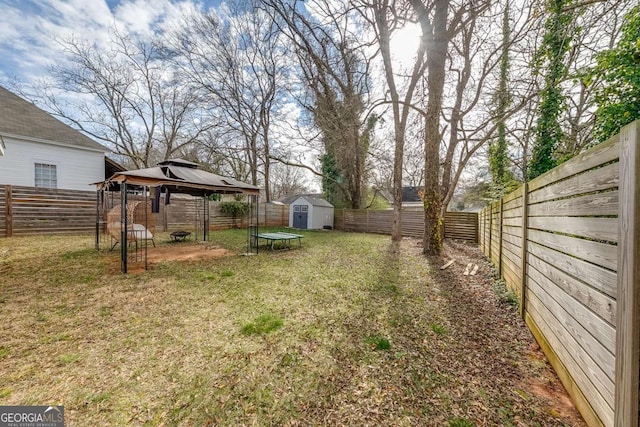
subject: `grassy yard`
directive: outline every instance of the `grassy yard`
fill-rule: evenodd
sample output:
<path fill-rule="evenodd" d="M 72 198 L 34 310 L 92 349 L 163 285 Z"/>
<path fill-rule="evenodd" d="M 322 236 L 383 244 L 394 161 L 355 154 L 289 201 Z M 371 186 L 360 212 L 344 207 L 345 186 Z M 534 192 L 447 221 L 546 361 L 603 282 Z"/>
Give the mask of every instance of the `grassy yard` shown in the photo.
<path fill-rule="evenodd" d="M 542 426 L 583 425 L 566 401 L 566 396 L 517 315 L 510 298 L 495 292 L 489 265 L 480 260 L 478 249 L 452 243 L 446 249 L 460 261 L 440 272 L 441 260 L 429 260 L 420 255 L 420 247 L 410 239 L 395 247 L 386 236 L 332 232 L 306 232 L 302 247 L 280 252 L 263 251 L 257 256 L 227 256 L 208 260 L 164 262 L 143 273 L 124 275 L 117 272 L 117 254 L 95 253 L 91 236 L 0 239 L 0 405 L 36 405 L 63 404 L 68 426 L 137 425 L 154 426 L 273 425 Z M 235 253 L 244 252 L 245 231 L 212 232 L 212 240 Z M 461 276 L 467 259 L 480 263 L 479 276 Z"/>

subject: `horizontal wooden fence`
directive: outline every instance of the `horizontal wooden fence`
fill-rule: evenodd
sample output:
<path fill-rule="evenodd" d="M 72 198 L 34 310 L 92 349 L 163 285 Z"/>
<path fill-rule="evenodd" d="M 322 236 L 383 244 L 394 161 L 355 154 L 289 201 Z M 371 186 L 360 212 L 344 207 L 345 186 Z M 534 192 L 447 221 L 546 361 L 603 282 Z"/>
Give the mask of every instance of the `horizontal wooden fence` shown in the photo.
<path fill-rule="evenodd" d="M 384 234 L 391 234 L 393 219 L 393 210 L 356 210 L 345 209 L 334 211 L 334 227 L 339 230 L 358 232 L 364 232 Z M 478 236 L 478 214 L 474 212 L 447 212 L 445 216 L 445 237 L 477 242 Z M 402 211 L 402 235 L 410 237 L 423 237 L 424 231 L 424 211 Z"/>
<path fill-rule="evenodd" d="M 164 205 L 163 198 L 161 200 L 157 226 L 166 231 L 171 231 L 179 229 L 194 229 L 197 223 L 201 223 L 204 213 L 204 200 L 199 197 L 190 198 L 172 199 L 170 205 Z M 273 227 L 288 226 L 289 220 L 289 206 L 269 203 L 259 203 L 258 208 L 258 213 L 257 217 L 259 226 L 268 226 Z M 209 229 L 216 230 L 234 228 L 247 228 L 247 217 L 235 218 L 226 215 L 221 212 L 219 202 L 209 202 Z"/>
<path fill-rule="evenodd" d="M 640 179 L 640 120 L 622 129 L 622 133 L 537 178 L 482 210 L 479 215 L 480 246 L 496 267 L 509 288 L 520 296 L 521 313 L 588 424 L 594 426 L 637 427 L 639 409 L 640 343 L 640 260 L 638 250 L 640 243 L 640 212 L 638 194 Z"/>
<path fill-rule="evenodd" d="M 5 185 L 0 187 L 0 237 L 36 234 L 50 234 L 83 233 L 95 230 L 96 206 L 96 193 L 91 191 L 64 190 L 58 189 L 46 189 L 33 187 Z"/>
<path fill-rule="evenodd" d="M 87 191 L 67 190 L 5 185 L 0 185 L 0 237 L 5 237 L 40 234 L 95 233 L 96 221 L 96 191 Z M 160 211 L 156 216 L 156 229 L 166 231 L 181 229 L 194 230 L 199 222 L 202 227 L 204 212 L 204 203 L 202 198 L 183 197 L 172 197 L 171 202 L 168 206 L 161 200 Z M 288 226 L 289 206 L 260 203 L 258 209 L 259 226 Z M 219 202 L 209 202 L 210 230 L 246 227 L 246 218 L 234 218 L 221 214 Z M 107 193 L 106 207 L 110 208 L 120 203 L 119 193 Z"/>

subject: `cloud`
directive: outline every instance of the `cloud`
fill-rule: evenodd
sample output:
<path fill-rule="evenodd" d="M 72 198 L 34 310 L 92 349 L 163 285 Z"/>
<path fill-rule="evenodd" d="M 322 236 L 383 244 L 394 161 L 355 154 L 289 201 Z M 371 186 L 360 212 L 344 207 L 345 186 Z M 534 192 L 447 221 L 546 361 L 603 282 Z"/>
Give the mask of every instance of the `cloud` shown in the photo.
<path fill-rule="evenodd" d="M 13 78 L 26 83 L 32 80 L 47 75 L 47 66 L 63 58 L 62 48 L 55 40 L 65 40 L 71 37 L 104 47 L 109 39 L 109 29 L 115 25 L 121 29 L 138 33 L 151 35 L 158 28 L 168 28 L 180 25 L 181 17 L 193 13 L 201 8 L 203 4 L 192 1 L 150 0 L 125 0 L 118 3 L 104 0 L 0 0 L 2 11 L 0 15 L 0 78 Z"/>
<path fill-rule="evenodd" d="M 92 42 L 102 38 L 113 19 L 107 4 L 102 0 L 24 0 L 19 2 L 5 4 L 0 19 L 0 70 L 6 76 L 16 76 L 21 80 L 27 80 L 46 73 L 46 66 L 60 58 L 60 48 L 54 40 L 67 38 L 73 35 L 85 38 Z"/>
<path fill-rule="evenodd" d="M 183 22 L 182 18 L 193 14 L 202 8 L 202 4 L 191 1 L 151 0 L 125 0 L 115 8 L 114 13 L 118 25 L 129 31 L 144 35 L 151 35 L 160 28 L 165 31 L 179 25 Z"/>

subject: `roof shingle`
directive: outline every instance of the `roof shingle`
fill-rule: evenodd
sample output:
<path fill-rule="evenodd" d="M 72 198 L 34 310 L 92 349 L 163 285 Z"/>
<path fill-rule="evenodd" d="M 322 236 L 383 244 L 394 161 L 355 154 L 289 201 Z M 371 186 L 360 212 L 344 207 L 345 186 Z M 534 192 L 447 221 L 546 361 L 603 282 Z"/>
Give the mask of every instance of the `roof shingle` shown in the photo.
<path fill-rule="evenodd" d="M 90 149 L 109 151 L 107 148 L 69 126 L 58 120 L 40 108 L 0 86 L 0 134 L 18 136 L 68 144 Z"/>

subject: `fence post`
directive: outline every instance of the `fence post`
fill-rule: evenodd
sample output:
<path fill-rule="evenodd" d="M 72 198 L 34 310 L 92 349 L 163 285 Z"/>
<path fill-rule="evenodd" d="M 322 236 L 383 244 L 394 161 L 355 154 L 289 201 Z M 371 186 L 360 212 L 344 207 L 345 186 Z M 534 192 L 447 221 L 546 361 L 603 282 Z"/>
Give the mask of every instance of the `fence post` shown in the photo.
<path fill-rule="evenodd" d="M 6 211 L 5 214 L 6 228 L 5 226 L 6 232 L 6 237 L 12 237 L 13 231 L 13 225 L 12 202 L 12 185 L 6 185 L 5 188 Z"/>
<path fill-rule="evenodd" d="M 493 205 L 491 202 L 488 207 L 489 209 L 489 224 L 488 245 L 488 249 L 487 251 L 489 260 L 492 261 L 491 256 L 492 233 L 492 225 L 493 209 Z"/>
<path fill-rule="evenodd" d="M 475 242 L 479 244 L 480 242 L 480 234 L 479 236 L 480 230 L 480 216 L 479 212 L 476 212 L 475 215 Z"/>
<path fill-rule="evenodd" d="M 638 195 L 640 188 L 640 120 L 623 127 L 620 133 L 620 160 L 618 237 L 617 292 L 615 394 L 614 423 L 616 427 L 638 426 L 639 419 L 640 353 L 640 274 L 640 264 L 637 260 L 640 256 L 640 199 Z"/>
<path fill-rule="evenodd" d="M 502 239 L 503 217 L 503 213 L 504 197 L 501 197 L 499 203 L 499 210 L 498 227 L 499 225 L 498 236 L 499 243 L 498 252 L 498 269 L 499 277 L 501 278 L 503 277 L 502 270 L 502 250 L 503 246 Z"/>
<path fill-rule="evenodd" d="M 480 231 L 481 234 L 479 238 L 481 239 L 482 245 L 482 250 L 486 255 L 486 250 L 485 246 L 486 242 L 484 237 L 485 223 L 485 210 L 484 208 L 481 212 L 481 223 L 482 225 Z"/>
<path fill-rule="evenodd" d="M 527 248 L 528 214 L 528 182 L 525 181 L 522 186 L 522 229 L 521 252 L 521 279 L 520 314 L 524 320 L 526 313 L 526 306 L 527 302 L 526 298 L 527 288 Z"/>
<path fill-rule="evenodd" d="M 370 232 L 369 229 L 369 211 L 367 208 L 366 213 L 366 231 L 367 233 Z"/>
<path fill-rule="evenodd" d="M 485 250 L 484 229 L 484 209 L 480 211 L 479 216 L 479 228 L 478 233 L 479 231 L 478 239 L 480 246 L 481 244 L 481 249 L 484 254 Z"/>

